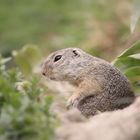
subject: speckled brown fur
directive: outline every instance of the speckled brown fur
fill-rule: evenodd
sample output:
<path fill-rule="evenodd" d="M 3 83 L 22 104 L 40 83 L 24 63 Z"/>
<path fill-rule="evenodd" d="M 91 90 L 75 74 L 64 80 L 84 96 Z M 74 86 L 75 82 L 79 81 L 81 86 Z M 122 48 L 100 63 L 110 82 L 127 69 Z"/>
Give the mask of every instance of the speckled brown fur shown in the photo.
<path fill-rule="evenodd" d="M 42 70 L 42 74 L 49 78 L 50 79 L 58 81 L 66 81 L 70 83 L 71 85 L 75 86 L 76 90 L 73 94 L 69 99 L 67 104 L 68 108 L 75 107 L 76 107 L 81 111 L 83 115 L 88 116 L 94 115 L 98 113 L 98 112 L 113 111 L 111 110 L 121 109 L 129 105 L 134 101 L 135 97 L 135 96 L 131 88 L 131 85 L 129 81 L 118 69 L 113 66 L 108 62 L 99 58 L 92 56 L 78 48 L 66 48 L 68 49 L 63 49 L 55 52 L 48 56 L 44 63 Z M 56 61 L 56 57 L 60 58 Z"/>

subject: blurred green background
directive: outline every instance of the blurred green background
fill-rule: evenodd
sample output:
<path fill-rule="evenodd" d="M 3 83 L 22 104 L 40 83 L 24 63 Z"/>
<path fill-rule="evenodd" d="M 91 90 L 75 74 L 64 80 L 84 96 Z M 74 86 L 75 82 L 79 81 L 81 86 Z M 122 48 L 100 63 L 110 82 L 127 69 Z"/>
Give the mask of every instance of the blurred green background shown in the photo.
<path fill-rule="evenodd" d="M 46 80 L 42 79 L 40 69 L 40 65 L 43 58 L 51 52 L 62 48 L 71 47 L 79 47 L 93 55 L 103 58 L 111 62 L 113 59 L 113 64 L 117 67 L 128 77 L 132 84 L 136 94 L 140 94 L 140 41 L 134 45 L 133 42 L 140 39 L 139 28 L 135 28 L 134 34 L 130 34 L 130 22 L 132 1 L 126 0 L 0 0 L 0 140 L 49 140 L 53 139 L 56 128 L 61 125 L 61 119 L 59 115 L 54 113 L 51 107 L 53 103 L 57 103 L 53 101 L 58 95 L 49 90 L 46 83 Z M 135 34 L 138 30 L 138 36 Z M 131 48 L 129 44 L 133 44 Z M 59 100 L 64 100 L 63 98 Z"/>
<path fill-rule="evenodd" d="M 119 47 L 130 33 L 129 25 L 130 23 L 130 4 L 128 0 L 119 1 L 113 0 L 22 0 L 0 0 L 0 52 L 5 56 L 10 55 L 11 50 L 18 49 L 22 47 L 26 44 L 35 44 L 42 48 L 46 53 L 54 50 L 66 47 L 80 47 L 96 55 L 104 58 L 109 60 L 118 54 Z"/>

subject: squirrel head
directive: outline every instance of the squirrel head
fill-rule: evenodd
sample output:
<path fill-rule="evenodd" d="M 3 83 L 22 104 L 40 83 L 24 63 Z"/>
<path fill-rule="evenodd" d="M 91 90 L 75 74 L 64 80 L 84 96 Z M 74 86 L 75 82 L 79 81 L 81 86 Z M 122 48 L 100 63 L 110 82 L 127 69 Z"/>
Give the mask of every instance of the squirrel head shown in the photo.
<path fill-rule="evenodd" d="M 61 81 L 67 81 L 72 82 L 77 79 L 81 76 L 82 76 L 83 71 L 86 71 L 82 68 L 86 65 L 86 61 L 84 60 L 88 60 L 83 58 L 86 56 L 87 56 L 85 52 L 78 48 L 66 48 L 68 49 L 63 49 L 55 52 L 49 55 L 43 64 L 42 71 L 42 75 L 43 75 L 48 78 L 52 80 Z"/>

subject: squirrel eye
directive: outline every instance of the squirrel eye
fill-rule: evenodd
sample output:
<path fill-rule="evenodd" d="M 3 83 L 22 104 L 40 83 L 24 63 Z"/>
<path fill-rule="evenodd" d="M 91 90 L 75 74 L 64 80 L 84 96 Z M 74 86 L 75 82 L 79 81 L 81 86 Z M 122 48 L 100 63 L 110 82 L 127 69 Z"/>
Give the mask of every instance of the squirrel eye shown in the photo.
<path fill-rule="evenodd" d="M 54 62 L 55 62 L 61 59 L 62 55 L 58 55 L 54 58 Z"/>

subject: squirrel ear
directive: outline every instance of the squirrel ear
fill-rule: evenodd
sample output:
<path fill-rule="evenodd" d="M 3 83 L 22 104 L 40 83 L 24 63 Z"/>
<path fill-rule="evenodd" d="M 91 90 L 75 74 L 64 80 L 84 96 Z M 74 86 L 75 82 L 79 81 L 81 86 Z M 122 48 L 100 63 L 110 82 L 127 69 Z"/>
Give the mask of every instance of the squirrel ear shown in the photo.
<path fill-rule="evenodd" d="M 79 52 L 76 50 L 71 51 L 73 52 L 74 56 L 80 56 Z"/>

